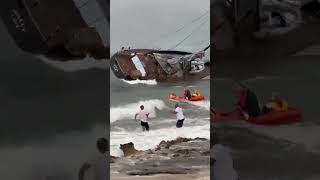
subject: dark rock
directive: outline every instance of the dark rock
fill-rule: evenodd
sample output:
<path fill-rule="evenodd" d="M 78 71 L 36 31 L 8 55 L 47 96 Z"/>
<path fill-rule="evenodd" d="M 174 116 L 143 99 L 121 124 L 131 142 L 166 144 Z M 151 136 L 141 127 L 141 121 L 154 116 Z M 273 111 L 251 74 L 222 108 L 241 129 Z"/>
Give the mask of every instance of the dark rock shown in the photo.
<path fill-rule="evenodd" d="M 210 151 L 203 151 L 205 152 L 201 152 L 201 155 L 208 156 L 206 155 L 210 155 Z"/>
<path fill-rule="evenodd" d="M 140 153 L 135 149 L 133 143 L 129 143 L 121 146 L 123 151 L 127 151 L 133 154 L 123 159 L 125 161 L 118 161 L 111 165 L 111 169 L 118 171 L 120 173 L 128 175 L 143 175 L 166 174 L 190 174 L 197 172 L 202 169 L 209 169 L 209 161 L 206 159 L 209 159 L 209 140 L 201 138 L 192 139 L 186 138 L 178 138 L 171 141 L 161 141 L 155 150 L 140 151 Z"/>
<path fill-rule="evenodd" d="M 110 157 L 110 163 L 115 163 L 115 161 L 120 157 L 110 156 Z"/>
<path fill-rule="evenodd" d="M 135 149 L 134 145 L 131 141 L 130 143 L 122 144 L 120 144 L 120 148 L 123 152 L 125 157 L 128 156 L 129 156 L 138 152 L 139 152 L 139 151 Z"/>
<path fill-rule="evenodd" d="M 161 155 L 166 156 L 168 156 L 168 153 L 163 153 L 165 152 L 161 153 Z"/>
<path fill-rule="evenodd" d="M 170 146 L 184 142 L 187 142 L 193 139 L 188 138 L 184 138 L 178 137 L 177 139 L 169 141 L 161 141 L 157 148 L 155 149 L 159 150 L 163 148 L 167 149 L 171 147 Z"/>
<path fill-rule="evenodd" d="M 173 168 L 169 169 L 165 168 L 147 169 L 148 168 L 141 170 L 135 170 L 129 171 L 125 174 L 131 175 L 135 175 L 133 176 L 140 175 L 140 176 L 147 175 L 164 174 L 189 174 L 195 171 L 191 170 L 193 169 L 185 168 L 181 168 L 175 167 L 177 168 Z"/>

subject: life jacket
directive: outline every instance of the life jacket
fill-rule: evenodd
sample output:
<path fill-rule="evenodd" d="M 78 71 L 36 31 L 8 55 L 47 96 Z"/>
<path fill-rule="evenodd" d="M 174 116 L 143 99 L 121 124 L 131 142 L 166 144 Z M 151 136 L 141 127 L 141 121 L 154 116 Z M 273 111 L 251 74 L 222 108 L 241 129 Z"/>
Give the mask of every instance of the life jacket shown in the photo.
<path fill-rule="evenodd" d="M 170 97 L 171 99 L 176 98 L 176 95 L 170 94 Z"/>
<path fill-rule="evenodd" d="M 195 97 L 200 96 L 202 95 L 198 92 L 195 92 L 192 96 Z"/>
<path fill-rule="evenodd" d="M 267 105 L 267 107 L 271 108 L 274 111 L 284 111 L 288 110 L 288 104 L 284 99 L 277 97 L 275 98 L 273 98 Z"/>

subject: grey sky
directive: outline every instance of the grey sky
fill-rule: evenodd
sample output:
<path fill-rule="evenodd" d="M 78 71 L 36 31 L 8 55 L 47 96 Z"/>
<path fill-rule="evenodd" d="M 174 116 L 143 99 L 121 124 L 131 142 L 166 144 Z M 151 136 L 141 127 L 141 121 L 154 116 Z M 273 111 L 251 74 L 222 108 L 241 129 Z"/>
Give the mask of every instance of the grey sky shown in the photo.
<path fill-rule="evenodd" d="M 203 22 L 208 21 L 199 29 L 187 40 L 176 49 L 194 51 L 196 51 L 208 45 L 210 37 L 209 13 L 196 23 L 190 24 L 192 20 L 198 17 L 210 9 L 210 0 L 164 0 L 160 1 L 142 0 L 111 0 L 110 4 L 111 8 L 111 33 L 110 37 L 111 41 L 111 52 L 113 53 L 123 46 L 128 46 L 138 48 L 151 48 L 160 47 L 164 49 L 172 48 L 176 44 L 183 39 L 189 34 L 198 26 Z M 173 33 L 178 29 L 185 24 L 189 24 L 184 30 L 177 33 Z M 170 34 L 170 37 L 165 35 Z"/>

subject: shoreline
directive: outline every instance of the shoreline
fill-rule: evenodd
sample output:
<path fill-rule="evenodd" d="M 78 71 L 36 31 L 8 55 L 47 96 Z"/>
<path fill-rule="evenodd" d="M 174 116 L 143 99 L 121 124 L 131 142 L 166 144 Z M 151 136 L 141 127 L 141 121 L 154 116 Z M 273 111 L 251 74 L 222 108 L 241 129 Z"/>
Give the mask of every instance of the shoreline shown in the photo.
<path fill-rule="evenodd" d="M 210 180 L 210 173 L 208 168 L 208 171 L 203 171 L 199 173 L 195 174 L 160 174 L 148 176 L 130 176 L 122 175 L 116 176 L 118 175 L 111 174 L 111 179 L 114 180 Z"/>
<path fill-rule="evenodd" d="M 163 141 L 154 149 L 145 150 L 145 151 L 136 150 L 133 143 L 121 144 L 120 147 L 123 151 L 125 156 L 121 157 L 113 157 L 110 165 L 111 179 L 118 180 L 141 180 L 145 179 L 160 180 L 210 180 L 210 148 L 209 150 L 210 140 L 202 138 L 198 138 L 190 139 L 181 137 L 171 141 Z"/>

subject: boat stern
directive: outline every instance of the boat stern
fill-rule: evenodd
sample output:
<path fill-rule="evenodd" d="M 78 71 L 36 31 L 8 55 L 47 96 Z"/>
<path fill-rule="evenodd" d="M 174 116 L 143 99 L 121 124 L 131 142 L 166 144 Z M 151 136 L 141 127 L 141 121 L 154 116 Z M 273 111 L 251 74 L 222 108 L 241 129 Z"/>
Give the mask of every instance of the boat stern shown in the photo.
<path fill-rule="evenodd" d="M 0 15 L 3 21 L 3 22 L 6 27 L 8 32 L 13 39 L 15 43 L 20 49 L 33 53 L 40 53 L 44 51 L 48 51 L 48 46 L 44 43 L 45 39 L 38 30 L 37 26 L 30 15 L 29 16 L 28 10 L 25 4 L 25 1 L 21 0 L 11 0 L 13 1 L 8 1 L 2 4 L 0 10 Z"/>
<path fill-rule="evenodd" d="M 120 79 L 126 79 L 126 75 L 127 76 L 125 72 L 122 69 L 119 64 L 118 59 L 118 53 L 117 53 L 111 57 L 110 62 L 110 67 L 116 77 Z"/>

